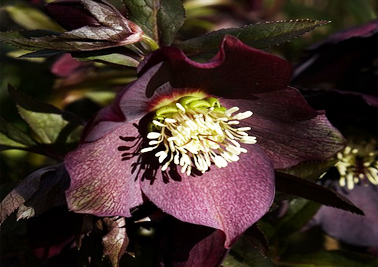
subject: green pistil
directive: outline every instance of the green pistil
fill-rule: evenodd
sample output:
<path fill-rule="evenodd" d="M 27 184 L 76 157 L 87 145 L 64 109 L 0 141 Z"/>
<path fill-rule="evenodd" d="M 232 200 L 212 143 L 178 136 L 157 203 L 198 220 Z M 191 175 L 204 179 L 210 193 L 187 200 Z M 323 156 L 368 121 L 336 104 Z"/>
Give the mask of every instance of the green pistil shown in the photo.
<path fill-rule="evenodd" d="M 225 114 L 226 108 L 220 104 L 219 100 L 213 97 L 207 97 L 202 99 L 198 97 L 192 96 L 185 96 L 178 99 L 178 100 L 167 105 L 165 105 L 156 110 L 153 120 L 155 120 L 159 122 L 163 122 L 165 118 L 172 118 L 174 114 L 180 113 L 180 108 L 182 108 L 186 111 L 192 110 L 197 111 L 201 111 L 201 113 L 205 113 L 209 111 L 216 112 L 216 113 Z M 160 130 L 160 127 L 152 123 L 150 123 L 147 130 L 151 131 Z"/>

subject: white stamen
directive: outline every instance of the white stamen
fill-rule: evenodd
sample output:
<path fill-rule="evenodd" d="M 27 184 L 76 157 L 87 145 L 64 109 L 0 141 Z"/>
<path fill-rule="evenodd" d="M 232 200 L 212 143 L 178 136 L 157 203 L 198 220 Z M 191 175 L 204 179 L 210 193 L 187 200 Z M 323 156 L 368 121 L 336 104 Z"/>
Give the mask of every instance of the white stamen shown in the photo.
<path fill-rule="evenodd" d="M 160 121 L 153 120 L 153 124 L 154 124 L 161 127 L 165 127 L 166 125 L 162 123 L 158 122 Z"/>
<path fill-rule="evenodd" d="M 185 113 L 186 111 L 184 107 L 179 103 L 176 103 L 176 105 L 179 109 Z"/>
<path fill-rule="evenodd" d="M 141 153 L 145 153 L 163 147 L 163 150 L 158 151 L 155 156 L 162 165 L 161 171 L 166 171 L 171 163 L 181 166 L 181 173 L 191 174 L 193 167 L 203 173 L 209 170 L 212 164 L 219 168 L 223 168 L 228 166 L 228 162 L 233 162 L 238 161 L 240 153 L 248 153 L 247 149 L 243 148 L 240 143 L 251 144 L 256 144 L 256 137 L 249 136 L 248 132 L 252 127 L 245 127 L 233 128 L 233 125 L 238 125 L 240 120 L 250 117 L 253 113 L 249 111 L 241 112 L 233 116 L 233 113 L 238 111 L 239 107 L 233 107 L 223 112 L 218 111 L 214 112 L 214 107 L 208 108 L 196 108 L 194 109 L 186 108 L 178 102 L 175 104 L 179 110 L 169 113 L 169 117 L 159 121 L 153 120 L 152 122 L 156 130 L 147 134 L 148 143 L 150 147 L 142 148 Z"/>
<path fill-rule="evenodd" d="M 150 139 L 156 139 L 161 136 L 161 134 L 157 132 L 151 132 L 147 134 L 147 138 Z"/>
<path fill-rule="evenodd" d="M 228 117 L 230 117 L 232 113 L 233 113 L 239 110 L 239 108 L 237 107 L 233 107 L 231 108 L 227 110 L 226 109 L 225 115 Z"/>

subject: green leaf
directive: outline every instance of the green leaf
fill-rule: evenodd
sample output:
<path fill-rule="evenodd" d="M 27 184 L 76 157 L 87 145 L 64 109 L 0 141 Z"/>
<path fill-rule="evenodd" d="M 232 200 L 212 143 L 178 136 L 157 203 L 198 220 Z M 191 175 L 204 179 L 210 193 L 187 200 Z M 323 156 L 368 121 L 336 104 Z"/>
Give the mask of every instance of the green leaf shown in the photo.
<path fill-rule="evenodd" d="M 162 45 L 170 45 L 172 42 L 177 32 L 184 22 L 185 16 L 185 11 L 182 4 L 182 1 L 178 0 L 135 0 L 131 1 L 127 0 L 123 0 L 124 3 L 128 10 L 128 18 L 142 28 L 145 34 L 149 36 L 158 43 Z"/>
<path fill-rule="evenodd" d="M 86 55 L 80 56 L 73 56 L 77 59 L 81 61 L 98 61 L 106 63 L 114 64 L 126 67 L 132 67 L 136 68 L 139 64 L 139 61 L 135 59 L 134 58 L 123 54 L 117 53 L 113 53 L 109 54 L 95 55 L 84 56 Z"/>
<path fill-rule="evenodd" d="M 80 129 L 82 125 L 81 119 L 68 112 L 62 111 L 53 106 L 36 100 L 9 86 L 9 92 L 12 99 L 17 103 L 17 107 L 21 116 L 28 124 L 42 143 L 47 144 L 61 143 L 63 144 L 78 141 Z"/>
<path fill-rule="evenodd" d="M 301 255 L 296 255 L 284 260 L 280 266 L 307 267 L 346 267 L 344 266 L 353 267 L 367 267 L 378 266 L 378 259 L 370 256 L 349 251 L 339 251 L 335 250 L 333 251 L 321 251 L 309 254 Z"/>
<path fill-rule="evenodd" d="M 157 41 L 158 39 L 158 30 L 157 15 L 159 8 L 161 0 L 134 0 L 130 1 L 126 0 L 122 0 L 128 11 L 128 19 L 132 21 L 140 27 L 142 28 L 143 32 L 152 38 Z"/>
<path fill-rule="evenodd" d="M 11 149 L 15 148 L 16 149 L 23 149 L 37 145 L 38 144 L 25 133 L 15 126 L 9 123 L 2 118 L 0 116 L 0 146 L 1 150 Z"/>
<path fill-rule="evenodd" d="M 275 233 L 274 235 L 280 238 L 283 238 L 302 229 L 307 223 L 317 212 L 321 205 L 317 203 L 304 199 L 293 199 L 290 203 L 289 208 L 283 217 L 279 221 L 278 225 L 275 226 Z"/>
<path fill-rule="evenodd" d="M 231 250 L 230 254 L 228 254 L 226 258 L 222 263 L 222 267 L 253 267 L 257 266 L 262 267 L 276 267 L 276 265 L 269 259 L 263 256 L 256 248 L 248 246 L 243 247 L 243 242 L 238 241 L 235 246 L 236 246 L 235 250 Z M 239 252 L 235 252 L 236 249 Z"/>
<path fill-rule="evenodd" d="M 344 196 L 328 188 L 295 176 L 287 174 L 276 172 L 276 190 L 284 193 L 299 196 L 303 198 L 311 200 L 324 205 L 333 207 L 345 210 L 354 213 L 361 215 L 364 215 L 363 211 L 357 207 L 348 199 Z"/>
<path fill-rule="evenodd" d="M 303 162 L 289 169 L 279 170 L 279 172 L 288 174 L 293 175 L 297 177 L 311 181 L 314 181 L 318 179 L 323 174 L 336 164 L 337 160 L 335 159 L 330 159 L 330 160 L 319 162 Z"/>
<path fill-rule="evenodd" d="M 158 13 L 158 22 L 160 37 L 160 43 L 163 45 L 169 45 L 173 42 L 174 38 L 179 30 L 183 24 L 185 19 L 185 11 L 181 0 L 166 0 L 161 2 L 161 7 Z"/>
<path fill-rule="evenodd" d="M 305 20 L 298 20 L 282 21 L 258 23 L 249 25 L 242 28 L 229 28 L 211 32 L 205 35 L 184 41 L 178 45 L 186 54 L 194 54 L 216 50 L 217 50 L 222 40 L 225 35 L 232 35 L 249 45 L 256 48 L 264 48 L 281 44 L 287 42 L 304 34 L 320 26 L 328 23 L 327 21 L 319 20 Z"/>
<path fill-rule="evenodd" d="M 64 31 L 58 24 L 53 21 L 46 15 L 37 9 L 31 7 L 25 4 L 21 3 L 14 6 L 6 6 L 5 9 L 11 18 L 18 24 L 26 29 L 42 29 L 56 31 Z"/>

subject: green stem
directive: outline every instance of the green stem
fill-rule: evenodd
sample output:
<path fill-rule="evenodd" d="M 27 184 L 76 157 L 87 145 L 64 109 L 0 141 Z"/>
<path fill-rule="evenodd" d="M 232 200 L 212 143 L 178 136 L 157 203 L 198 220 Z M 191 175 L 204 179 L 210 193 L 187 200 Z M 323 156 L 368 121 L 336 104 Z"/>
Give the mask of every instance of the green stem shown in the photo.
<path fill-rule="evenodd" d="M 148 35 L 142 34 L 141 39 L 144 43 L 148 45 L 152 52 L 153 51 L 154 51 L 158 49 L 159 47 L 159 45 L 150 37 Z"/>

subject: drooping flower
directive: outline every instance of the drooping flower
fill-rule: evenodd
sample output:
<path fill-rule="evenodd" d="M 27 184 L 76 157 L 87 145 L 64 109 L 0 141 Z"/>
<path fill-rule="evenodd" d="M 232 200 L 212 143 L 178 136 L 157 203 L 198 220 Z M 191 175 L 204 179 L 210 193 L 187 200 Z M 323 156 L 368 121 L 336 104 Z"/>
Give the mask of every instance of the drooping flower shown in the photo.
<path fill-rule="evenodd" d="M 373 137 L 362 140 L 359 138 L 357 142 L 352 138 L 347 147 L 342 151 L 337 154 L 338 161 L 335 166 L 336 172 L 327 173 L 323 178 L 325 185 L 344 195 L 363 210 L 366 216 L 360 216 L 339 210 L 330 209 L 327 207 L 321 207 L 311 223 L 315 225 L 320 225 L 327 234 L 345 243 L 353 245 L 371 247 L 378 247 L 378 228 L 376 224 L 378 207 L 377 199 L 378 195 L 378 152 L 377 139 Z M 364 135 L 361 131 L 360 137 Z"/>
<path fill-rule="evenodd" d="M 139 69 L 140 77 L 121 92 L 111 106 L 105 108 L 92 119 L 85 129 L 80 147 L 66 156 L 65 165 L 71 177 L 71 186 L 65 193 L 69 208 L 76 212 L 93 214 L 99 216 L 119 216 L 130 217 L 132 209 L 151 200 L 158 208 L 182 221 L 222 230 L 226 234 L 225 247 L 230 247 L 238 236 L 267 212 L 274 197 L 274 168 L 286 168 L 303 161 L 329 158 L 343 147 L 344 141 L 339 132 L 332 127 L 324 115 L 310 108 L 296 89 L 287 87 L 291 74 L 291 68 L 289 63 L 277 57 L 247 46 L 234 37 L 226 36 L 217 55 L 207 63 L 198 63 L 187 58 L 178 48 L 166 47 L 155 51 Z"/>
<path fill-rule="evenodd" d="M 293 81 L 293 85 L 303 88 L 307 100 L 313 108 L 326 110 L 329 119 L 344 135 L 348 140 L 347 146 L 336 155 L 337 163 L 321 180 L 323 184 L 344 195 L 364 211 L 365 216 L 360 216 L 350 213 L 322 206 L 310 224 L 315 225 L 320 225 L 327 234 L 342 242 L 357 246 L 378 247 L 378 228 L 376 223 L 378 211 L 377 199 L 378 195 L 378 169 L 377 144 L 378 98 L 376 94 L 377 90 L 377 50 L 378 20 L 374 20 L 368 23 L 344 30 L 331 36 L 322 42 L 313 46 L 305 60 L 297 65 Z"/>

